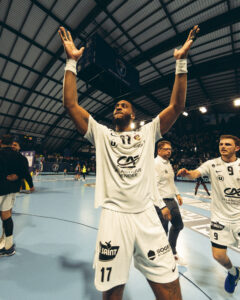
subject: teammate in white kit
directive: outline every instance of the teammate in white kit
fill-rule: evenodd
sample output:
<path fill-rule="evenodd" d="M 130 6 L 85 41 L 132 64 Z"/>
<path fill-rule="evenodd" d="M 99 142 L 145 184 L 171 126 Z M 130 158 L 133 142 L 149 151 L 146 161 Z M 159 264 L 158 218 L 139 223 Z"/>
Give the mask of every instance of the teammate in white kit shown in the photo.
<path fill-rule="evenodd" d="M 165 217 L 170 218 L 169 211 L 159 196 L 154 178 L 154 154 L 155 142 L 166 132 L 170 129 L 185 106 L 187 83 L 187 54 L 199 30 L 198 26 L 195 26 L 183 47 L 179 50 L 175 49 L 174 54 L 176 60 L 176 77 L 169 106 L 164 110 L 151 122 L 142 127 L 139 131 L 132 131 L 131 124 L 135 117 L 134 110 L 130 102 L 123 100 L 117 102 L 113 114 L 115 130 L 111 130 L 95 121 L 85 109 L 78 105 L 76 78 L 76 62 L 82 56 L 84 48 L 77 50 L 73 42 L 70 32 L 66 32 L 64 28 L 60 26 L 59 33 L 68 59 L 66 63 L 63 94 L 65 107 L 75 123 L 77 128 L 96 148 L 96 167 L 97 171 L 96 180 L 95 207 L 102 206 L 102 210 L 97 241 L 94 265 L 95 269 L 95 284 L 98 290 L 103 291 L 103 300 L 122 300 L 124 287 L 127 280 L 132 257 L 134 257 L 135 266 L 142 272 L 147 279 L 155 295 L 158 300 L 181 300 L 181 294 L 176 264 L 164 230 L 156 213 L 153 203 L 160 206 Z"/>
<path fill-rule="evenodd" d="M 212 190 L 211 215 L 211 224 L 210 237 L 212 245 L 212 251 L 214 259 L 218 261 L 223 266 L 229 271 L 225 281 L 225 290 L 230 293 L 233 293 L 240 278 L 240 267 L 234 267 L 227 254 L 227 246 L 240 246 L 240 159 L 235 156 L 240 147 L 240 142 L 239 138 L 231 135 L 221 135 L 219 145 L 219 150 L 221 157 L 207 161 L 201 165 L 198 169 L 189 171 L 186 169 L 180 169 L 177 175 L 178 176 L 188 177 L 190 179 L 194 179 L 203 176 L 210 176 Z"/>
<path fill-rule="evenodd" d="M 182 219 L 178 205 L 182 205 L 183 201 L 181 196 L 174 182 L 174 172 L 171 164 L 169 160 L 171 156 L 172 152 L 172 146 L 170 142 L 166 140 L 158 141 L 157 148 L 157 156 L 155 159 L 155 171 L 157 180 L 157 184 L 158 190 L 165 203 L 169 209 L 171 214 L 171 226 L 168 239 L 176 262 L 180 265 L 186 265 L 186 262 L 182 259 L 177 252 L 176 248 L 178 236 L 180 232 L 184 227 Z M 169 221 L 162 218 L 161 213 L 156 206 L 156 209 L 163 225 L 166 234 L 168 234 L 168 229 Z M 175 199 L 177 198 L 178 204 Z"/>

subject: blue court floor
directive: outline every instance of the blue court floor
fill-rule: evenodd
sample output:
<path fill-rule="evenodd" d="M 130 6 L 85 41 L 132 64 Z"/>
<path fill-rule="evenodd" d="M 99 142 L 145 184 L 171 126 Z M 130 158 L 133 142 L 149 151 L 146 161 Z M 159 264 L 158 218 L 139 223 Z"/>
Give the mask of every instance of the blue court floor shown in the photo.
<path fill-rule="evenodd" d="M 74 181 L 72 176 L 54 175 L 48 176 L 38 176 L 35 182 L 36 192 L 32 194 L 18 194 L 13 212 L 15 241 L 16 245 L 16 254 L 11 257 L 1 257 L 0 262 L 0 300 L 96 300 L 101 299 L 101 294 L 94 288 L 94 271 L 92 267 L 100 210 L 94 209 L 94 177 L 88 177 L 86 182 Z M 179 267 L 181 288 L 184 300 L 203 300 L 207 299 L 218 300 L 240 300 L 240 286 L 236 290 L 234 295 L 227 294 L 223 288 L 226 271 L 212 259 L 208 235 L 210 210 L 210 199 L 200 187 L 197 197 L 193 194 L 195 183 L 176 183 L 185 202 L 181 209 L 185 227 L 178 239 L 178 252 L 189 264 L 185 267 Z M 143 275 L 132 266 L 130 272 L 130 276 L 124 292 L 124 300 L 147 300 L 155 298 Z M 235 265 L 240 265 L 240 249 L 229 249 L 229 256 Z"/>

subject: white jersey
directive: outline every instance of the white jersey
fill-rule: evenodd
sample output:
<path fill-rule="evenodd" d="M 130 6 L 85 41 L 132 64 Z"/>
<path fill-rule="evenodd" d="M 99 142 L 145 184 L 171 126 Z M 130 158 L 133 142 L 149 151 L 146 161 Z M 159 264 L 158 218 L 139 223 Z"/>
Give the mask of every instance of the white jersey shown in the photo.
<path fill-rule="evenodd" d="M 201 174 L 201 176 L 209 176 L 211 182 L 212 192 L 212 196 L 211 209 L 212 219 L 216 218 L 225 221 L 236 222 L 240 222 L 240 159 L 237 159 L 236 161 L 228 163 L 224 162 L 220 157 L 205 162 L 197 169 Z"/>
<path fill-rule="evenodd" d="M 160 130 L 160 121 L 158 116 L 151 122 L 141 127 L 139 131 L 116 132 L 97 122 L 90 116 L 89 119 L 87 132 L 85 136 L 96 148 L 96 173 L 95 207 L 101 206 L 113 210 L 122 212 L 135 213 L 143 211 L 153 205 L 153 202 L 161 208 L 166 206 L 160 197 L 157 188 L 156 181 L 154 177 L 154 156 L 155 142 L 161 137 Z"/>
<path fill-rule="evenodd" d="M 158 155 L 155 159 L 155 172 L 157 180 L 157 185 L 159 193 L 162 198 L 175 198 L 175 196 L 179 194 L 174 182 L 174 172 L 171 164 L 169 160 L 164 159 Z"/>

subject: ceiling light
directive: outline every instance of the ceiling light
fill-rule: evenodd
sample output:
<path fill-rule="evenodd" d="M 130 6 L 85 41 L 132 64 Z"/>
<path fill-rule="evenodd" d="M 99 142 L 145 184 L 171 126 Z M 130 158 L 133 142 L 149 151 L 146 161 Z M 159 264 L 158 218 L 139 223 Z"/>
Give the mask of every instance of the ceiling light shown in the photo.
<path fill-rule="evenodd" d="M 182 114 L 187 117 L 188 116 L 188 112 L 185 112 L 185 110 Z"/>
<path fill-rule="evenodd" d="M 201 107 L 199 107 L 199 111 L 204 114 L 205 113 L 207 112 L 207 108 L 203 106 Z"/>
<path fill-rule="evenodd" d="M 234 100 L 234 106 L 240 106 L 240 98 L 238 98 Z"/>
<path fill-rule="evenodd" d="M 131 129 L 134 129 L 135 127 L 135 123 L 131 123 L 130 127 L 131 125 Z"/>

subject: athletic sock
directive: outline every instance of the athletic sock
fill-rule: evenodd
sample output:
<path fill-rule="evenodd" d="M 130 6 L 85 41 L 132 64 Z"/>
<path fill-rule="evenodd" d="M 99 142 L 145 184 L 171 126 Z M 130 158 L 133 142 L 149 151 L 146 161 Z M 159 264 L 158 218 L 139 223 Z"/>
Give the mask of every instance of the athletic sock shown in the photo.
<path fill-rule="evenodd" d="M 7 250 L 11 248 L 13 244 L 13 235 L 6 237 L 5 242 L 5 249 Z"/>
<path fill-rule="evenodd" d="M 237 274 L 236 267 L 234 266 L 231 267 L 233 268 L 228 269 L 228 271 L 231 275 L 236 276 Z"/>

